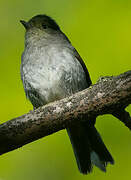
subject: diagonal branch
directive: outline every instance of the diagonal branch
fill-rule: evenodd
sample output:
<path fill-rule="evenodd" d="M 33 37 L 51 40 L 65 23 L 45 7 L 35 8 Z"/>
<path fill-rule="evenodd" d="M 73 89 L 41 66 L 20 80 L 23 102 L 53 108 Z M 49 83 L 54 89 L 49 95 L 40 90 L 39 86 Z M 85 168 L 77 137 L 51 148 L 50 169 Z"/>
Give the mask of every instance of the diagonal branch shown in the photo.
<path fill-rule="evenodd" d="M 41 138 L 70 126 L 79 121 L 82 121 L 86 119 L 92 119 L 99 115 L 108 114 L 112 114 L 125 124 L 131 130 L 131 118 L 129 114 L 124 110 L 131 102 L 131 71 L 127 72 L 122 74 L 118 76 L 106 77 L 100 78 L 98 82 L 94 85 L 89 88 L 84 90 L 64 99 L 49 104 L 45 106 L 41 107 L 22 116 L 11 120 L 4 123 L 0 125 L 0 154 L 2 154 L 18 148 L 26 144 Z"/>

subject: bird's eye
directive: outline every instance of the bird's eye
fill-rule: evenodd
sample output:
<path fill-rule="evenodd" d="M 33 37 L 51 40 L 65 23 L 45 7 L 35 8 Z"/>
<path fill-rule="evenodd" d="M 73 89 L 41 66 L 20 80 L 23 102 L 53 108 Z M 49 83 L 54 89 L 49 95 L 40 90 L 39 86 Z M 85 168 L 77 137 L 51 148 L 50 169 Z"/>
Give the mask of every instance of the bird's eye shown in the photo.
<path fill-rule="evenodd" d="M 43 24 L 42 23 L 42 27 L 45 29 L 47 29 L 47 25 Z"/>

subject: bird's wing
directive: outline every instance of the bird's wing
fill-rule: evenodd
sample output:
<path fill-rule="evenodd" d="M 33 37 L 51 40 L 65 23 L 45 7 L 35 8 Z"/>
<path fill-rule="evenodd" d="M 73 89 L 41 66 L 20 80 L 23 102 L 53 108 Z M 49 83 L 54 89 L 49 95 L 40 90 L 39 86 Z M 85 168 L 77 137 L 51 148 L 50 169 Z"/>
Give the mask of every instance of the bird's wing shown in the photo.
<path fill-rule="evenodd" d="M 88 88 L 92 83 L 92 81 L 91 81 L 89 73 L 84 62 L 81 57 L 77 51 L 72 45 L 72 44 L 66 35 L 61 31 L 61 33 L 66 40 L 70 45 L 72 50 L 73 50 L 73 54 L 80 63 L 84 71 L 86 76 L 86 80 L 88 85 Z"/>
<path fill-rule="evenodd" d="M 80 63 L 83 68 L 84 71 L 86 75 L 86 79 L 89 87 L 92 83 L 92 81 L 91 81 L 89 73 L 85 64 L 81 57 L 75 48 L 74 49 L 74 54 L 77 59 Z"/>

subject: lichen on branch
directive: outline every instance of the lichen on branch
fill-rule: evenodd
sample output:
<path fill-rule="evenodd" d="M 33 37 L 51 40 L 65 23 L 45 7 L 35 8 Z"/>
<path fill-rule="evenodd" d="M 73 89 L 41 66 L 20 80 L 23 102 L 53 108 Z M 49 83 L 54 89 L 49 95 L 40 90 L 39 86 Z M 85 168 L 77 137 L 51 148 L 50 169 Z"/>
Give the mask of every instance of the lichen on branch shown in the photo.
<path fill-rule="evenodd" d="M 47 136 L 58 131 L 71 126 L 79 121 L 88 120 L 103 114 L 112 114 L 125 124 L 131 130 L 131 118 L 128 112 L 125 111 L 125 109 L 131 102 L 131 70 L 118 76 L 111 76 L 101 77 L 97 83 L 86 89 L 71 96 L 52 103 L 46 105 L 19 117 L 8 121 L 0 125 L 0 154 L 2 154 L 18 148 L 26 144 L 36 140 L 43 137 Z"/>

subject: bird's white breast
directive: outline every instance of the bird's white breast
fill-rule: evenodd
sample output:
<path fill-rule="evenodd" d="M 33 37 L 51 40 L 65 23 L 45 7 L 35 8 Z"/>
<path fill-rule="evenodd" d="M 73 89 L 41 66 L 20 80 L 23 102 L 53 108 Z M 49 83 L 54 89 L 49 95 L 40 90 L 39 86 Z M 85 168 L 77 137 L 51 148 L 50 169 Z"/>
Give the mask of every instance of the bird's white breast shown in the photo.
<path fill-rule="evenodd" d="M 81 65 L 72 52 L 72 49 L 63 45 L 57 45 L 51 44 L 48 46 L 36 46 L 32 48 L 27 48 L 24 53 L 22 59 L 21 72 L 22 70 L 24 88 L 27 93 L 27 98 L 30 91 L 31 93 L 31 89 L 35 90 L 39 95 L 43 101 L 43 104 L 68 96 L 74 93 L 86 88 L 87 84 L 85 74 L 83 69 Z"/>

